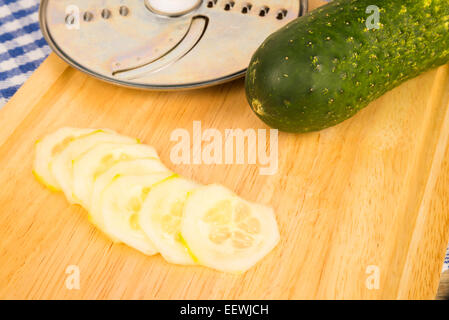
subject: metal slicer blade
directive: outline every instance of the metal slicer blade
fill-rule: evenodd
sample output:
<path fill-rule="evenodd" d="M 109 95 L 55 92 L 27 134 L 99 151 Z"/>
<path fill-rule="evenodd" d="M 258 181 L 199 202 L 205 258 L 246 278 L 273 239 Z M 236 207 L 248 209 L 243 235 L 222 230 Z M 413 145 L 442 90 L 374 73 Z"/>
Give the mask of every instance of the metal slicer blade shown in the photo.
<path fill-rule="evenodd" d="M 208 0 L 79 0 L 75 2 L 71 0 L 42 0 L 40 7 L 40 25 L 45 38 L 55 53 L 74 67 L 97 78 L 116 84 L 136 88 L 165 90 L 195 88 L 213 85 L 234 79 L 244 74 L 253 53 L 268 36 L 289 22 L 307 12 L 308 0 L 254 0 L 250 1 Z"/>

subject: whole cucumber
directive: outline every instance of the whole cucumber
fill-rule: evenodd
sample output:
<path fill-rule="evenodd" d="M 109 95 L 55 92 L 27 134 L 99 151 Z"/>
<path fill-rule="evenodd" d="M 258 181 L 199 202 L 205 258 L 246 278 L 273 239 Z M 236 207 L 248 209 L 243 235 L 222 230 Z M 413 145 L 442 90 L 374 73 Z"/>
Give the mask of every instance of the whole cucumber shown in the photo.
<path fill-rule="evenodd" d="M 246 92 L 248 101 L 253 111 L 265 122 L 272 127 L 289 132 L 306 132 L 320 130 L 337 124 L 349 118 L 372 101 L 402 83 L 430 69 L 449 62 L 449 0 L 337 0 L 293 21 L 267 38 L 253 56 L 246 74 Z M 375 14 L 378 8 L 379 23 L 373 23 Z"/>

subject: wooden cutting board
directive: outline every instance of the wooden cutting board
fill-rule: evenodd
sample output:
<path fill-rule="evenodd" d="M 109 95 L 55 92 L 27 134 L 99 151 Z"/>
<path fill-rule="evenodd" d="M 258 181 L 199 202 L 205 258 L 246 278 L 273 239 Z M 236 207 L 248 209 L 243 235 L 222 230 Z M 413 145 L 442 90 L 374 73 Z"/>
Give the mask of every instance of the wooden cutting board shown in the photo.
<path fill-rule="evenodd" d="M 447 149 L 449 134 L 449 65 L 433 70 L 387 94 L 351 119 L 335 127 L 320 132 L 300 135 L 279 133 L 279 168 L 277 174 L 269 176 L 259 175 L 260 165 L 174 165 L 170 160 L 170 152 L 176 142 L 170 141 L 170 134 L 177 128 L 185 128 L 191 133 L 194 120 L 200 120 L 203 128 L 217 128 L 222 134 L 226 128 L 267 128 L 251 111 L 246 102 L 242 80 L 210 88 L 184 92 L 150 92 L 121 88 L 101 82 L 69 67 L 52 54 L 0 112 L 0 298 L 52 299 L 187 298 L 191 299 L 314 298 L 434 298 L 449 237 L 449 153 Z M 68 205 L 62 194 L 50 192 L 34 180 L 32 173 L 33 150 L 36 139 L 63 126 L 111 128 L 156 147 L 164 163 L 176 172 L 202 183 L 222 183 L 245 198 L 274 206 L 280 227 L 281 241 L 274 251 L 248 272 L 238 276 L 221 273 L 202 267 L 185 267 L 168 264 L 159 256 L 147 257 L 125 246 L 114 244 L 89 224 L 81 207 Z M 80 290 L 68 290 L 65 284 L 69 265 L 80 267 Z"/>

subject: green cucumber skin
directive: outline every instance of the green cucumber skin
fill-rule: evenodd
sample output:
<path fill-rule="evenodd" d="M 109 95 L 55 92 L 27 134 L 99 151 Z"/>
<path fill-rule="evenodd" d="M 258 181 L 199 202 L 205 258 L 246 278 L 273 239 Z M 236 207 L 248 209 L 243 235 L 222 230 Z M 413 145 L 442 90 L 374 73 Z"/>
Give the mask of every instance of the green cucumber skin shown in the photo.
<path fill-rule="evenodd" d="M 293 132 L 307 132 L 320 130 L 337 124 L 349 118 L 371 102 L 402 83 L 430 69 L 449 62 L 449 0 L 337 0 L 311 12 L 307 15 L 291 22 L 267 38 L 253 56 L 247 71 L 245 83 L 247 99 L 253 111 L 267 124 L 282 131 Z M 366 8 L 372 4 L 380 8 L 380 29 L 367 30 L 365 21 L 371 14 L 366 12 Z"/>

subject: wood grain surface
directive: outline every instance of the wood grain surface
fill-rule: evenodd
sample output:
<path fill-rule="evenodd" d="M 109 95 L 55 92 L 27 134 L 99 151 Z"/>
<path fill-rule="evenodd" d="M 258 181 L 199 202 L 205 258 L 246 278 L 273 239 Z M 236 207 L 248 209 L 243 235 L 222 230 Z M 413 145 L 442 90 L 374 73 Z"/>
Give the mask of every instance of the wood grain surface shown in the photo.
<path fill-rule="evenodd" d="M 438 292 L 436 299 L 439 300 L 449 300 L 449 270 L 446 270 L 442 275 L 440 281 Z"/>
<path fill-rule="evenodd" d="M 320 132 L 300 135 L 279 133 L 279 170 L 274 176 L 259 175 L 259 164 L 209 165 L 176 165 L 170 162 L 170 150 L 176 144 L 169 139 L 172 131 L 181 127 L 191 132 L 193 120 L 200 120 L 203 128 L 215 128 L 224 134 L 226 128 L 267 128 L 252 112 L 247 104 L 242 80 L 211 88 L 182 92 L 148 92 L 117 87 L 99 81 L 69 67 L 52 54 L 0 112 L 0 298 L 41 299 L 219 299 L 223 298 L 236 299 L 336 299 L 433 299 L 436 294 L 444 255 L 449 236 L 449 112 L 449 66 L 440 67 L 404 84 L 373 103 L 353 118 L 337 126 Z M 163 162 L 174 171 L 202 183 L 222 183 L 247 199 L 271 205 L 275 208 L 281 234 L 280 244 L 262 261 L 243 275 L 231 275 L 200 267 L 185 267 L 168 264 L 159 256 L 147 257 L 125 246 L 114 244 L 89 224 L 82 208 L 68 204 L 62 194 L 51 192 L 35 181 L 31 172 L 35 140 L 63 126 L 111 128 L 129 136 L 135 136 L 158 149 Z M 68 290 L 65 284 L 69 265 L 80 267 L 80 290 Z M 378 271 L 379 286 L 369 286 Z"/>

